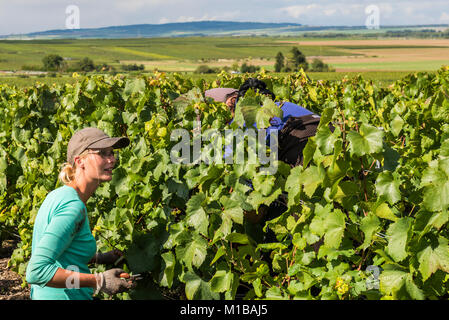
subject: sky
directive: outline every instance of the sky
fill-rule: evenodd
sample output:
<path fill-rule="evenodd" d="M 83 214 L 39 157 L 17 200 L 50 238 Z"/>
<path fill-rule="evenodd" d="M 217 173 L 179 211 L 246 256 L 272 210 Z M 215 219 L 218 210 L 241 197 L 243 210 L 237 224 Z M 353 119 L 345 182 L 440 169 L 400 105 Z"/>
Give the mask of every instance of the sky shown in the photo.
<path fill-rule="evenodd" d="M 189 0 L 27 0 L 0 0 L 0 35 L 17 34 L 57 29 L 74 28 L 90 28 L 136 24 L 154 24 L 211 20 L 253 22 L 286 22 L 317 26 L 364 26 L 375 13 L 379 26 L 429 24 L 449 24 L 449 0 L 422 1 L 414 0 L 410 1 L 338 0 L 299 1 L 291 0 Z"/>

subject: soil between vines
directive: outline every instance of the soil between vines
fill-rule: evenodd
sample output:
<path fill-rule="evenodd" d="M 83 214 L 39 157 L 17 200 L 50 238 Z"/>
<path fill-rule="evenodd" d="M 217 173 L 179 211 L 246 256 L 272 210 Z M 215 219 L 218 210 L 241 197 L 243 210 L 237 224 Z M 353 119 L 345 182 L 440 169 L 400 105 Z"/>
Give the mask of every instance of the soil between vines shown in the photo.
<path fill-rule="evenodd" d="M 24 288 L 21 287 L 22 281 L 20 275 L 13 271 L 8 268 L 8 262 L 13 251 L 16 247 L 17 243 L 13 240 L 4 240 L 1 245 L 0 252 L 0 300 L 30 300 L 30 290 L 28 286 Z"/>

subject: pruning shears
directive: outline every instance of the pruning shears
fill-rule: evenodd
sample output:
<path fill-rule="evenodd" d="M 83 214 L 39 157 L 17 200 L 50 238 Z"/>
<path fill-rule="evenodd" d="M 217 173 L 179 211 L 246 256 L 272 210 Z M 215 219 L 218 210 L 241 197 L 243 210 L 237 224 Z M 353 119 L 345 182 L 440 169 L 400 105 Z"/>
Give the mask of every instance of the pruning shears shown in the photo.
<path fill-rule="evenodd" d="M 142 275 L 141 274 L 137 274 L 131 275 L 127 273 L 122 273 L 118 276 L 121 278 L 133 281 L 133 282 L 136 281 L 143 279 Z"/>

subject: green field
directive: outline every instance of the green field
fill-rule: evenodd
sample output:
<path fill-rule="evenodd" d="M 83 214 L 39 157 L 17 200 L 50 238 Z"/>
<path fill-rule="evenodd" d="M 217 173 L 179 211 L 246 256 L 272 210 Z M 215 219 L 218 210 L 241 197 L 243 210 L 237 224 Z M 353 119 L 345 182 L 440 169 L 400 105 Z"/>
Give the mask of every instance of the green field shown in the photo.
<path fill-rule="evenodd" d="M 361 70 L 367 70 L 371 71 L 374 70 L 405 71 L 409 70 L 420 71 L 426 71 L 439 69 L 443 65 L 448 65 L 449 63 L 447 60 L 439 60 L 435 61 L 417 61 L 385 62 L 381 63 L 371 62 L 356 63 L 358 62 L 350 63 L 337 63 L 333 64 L 334 67 L 339 68 L 349 68 Z"/>
<path fill-rule="evenodd" d="M 292 47 L 296 46 L 306 55 L 310 63 L 316 56 L 338 71 L 330 73 L 308 73 L 310 78 L 317 80 L 339 80 L 346 76 L 352 77 L 362 72 L 364 79 L 377 81 L 381 85 L 388 85 L 411 72 L 422 71 L 435 71 L 443 65 L 449 65 L 449 44 L 449 40 L 438 41 L 417 39 L 376 39 L 368 40 L 364 38 L 332 38 L 266 37 L 197 37 L 175 38 L 141 38 L 137 39 L 31 40 L 27 41 L 13 40 L 0 40 L 0 83 L 14 84 L 20 87 L 29 86 L 37 82 L 50 84 L 57 83 L 71 83 L 76 81 L 69 73 L 53 76 L 43 75 L 39 77 L 29 74 L 26 70 L 42 70 L 42 58 L 48 54 L 53 53 L 63 57 L 69 67 L 85 57 L 91 58 L 97 65 L 105 63 L 115 68 L 116 72 L 122 72 L 122 64 L 144 64 L 146 74 L 155 70 L 169 72 L 187 73 L 194 77 L 200 77 L 213 81 L 215 75 L 194 75 L 193 71 L 201 64 L 220 69 L 240 65 L 244 62 L 264 68 L 268 72 L 274 72 L 275 55 L 280 51 L 287 57 Z M 16 72 L 11 75 L 1 70 Z"/>
<path fill-rule="evenodd" d="M 191 37 L 193 38 L 172 38 L 130 39 L 112 40 L 108 39 L 98 40 L 33 40 L 29 41 L 9 40 L 0 41 L 0 70 L 19 70 L 25 65 L 42 65 L 41 58 L 50 53 L 55 53 L 67 58 L 69 62 L 78 60 L 87 56 L 91 58 L 97 63 L 106 63 L 117 66 L 121 60 L 152 61 L 172 60 L 181 61 L 191 61 L 219 59 L 238 59 L 255 58 L 272 59 L 279 50 L 286 55 L 293 45 L 276 43 L 280 38 L 257 37 L 239 38 Z M 323 55 L 331 56 L 344 55 L 344 51 L 329 47 L 307 47 L 302 50 L 306 56 Z"/>

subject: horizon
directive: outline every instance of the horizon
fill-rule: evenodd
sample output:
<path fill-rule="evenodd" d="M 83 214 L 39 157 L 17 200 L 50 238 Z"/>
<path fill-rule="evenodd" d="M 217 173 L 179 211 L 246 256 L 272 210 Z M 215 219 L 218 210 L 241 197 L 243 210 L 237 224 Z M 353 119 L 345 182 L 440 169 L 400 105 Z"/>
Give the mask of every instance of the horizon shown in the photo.
<path fill-rule="evenodd" d="M 0 34 L 0 37 L 17 36 L 23 36 L 35 34 L 59 31 L 84 30 L 91 30 L 113 28 L 144 26 L 155 26 L 172 25 L 189 24 L 209 22 L 214 23 L 231 23 L 252 24 L 250 23 L 259 24 L 292 25 L 293 26 L 313 28 L 358 28 L 362 29 L 367 27 L 364 25 L 317 25 L 303 24 L 292 22 L 268 22 L 254 21 L 210 20 L 200 20 L 198 21 L 170 22 L 162 23 L 127 24 L 123 25 L 111 25 L 95 27 L 90 27 L 75 29 L 60 28 L 58 29 L 51 29 L 22 33 Z M 449 23 L 445 24 L 420 24 L 386 25 L 379 26 L 379 29 L 396 28 L 404 28 L 441 27 L 449 27 Z"/>

